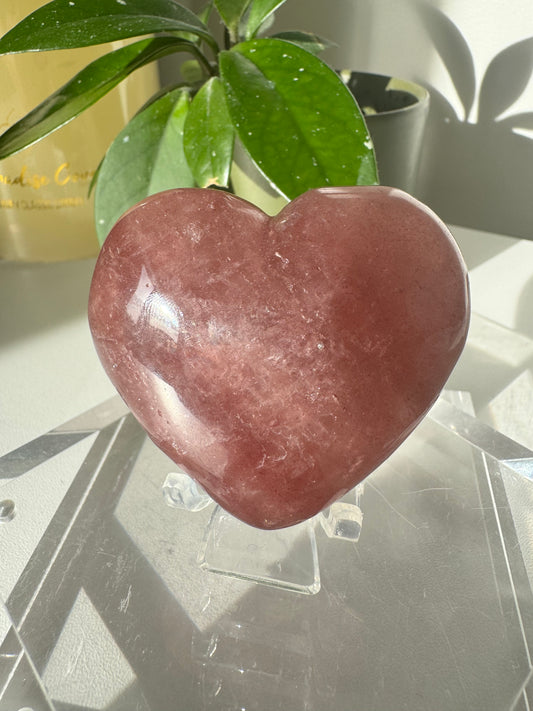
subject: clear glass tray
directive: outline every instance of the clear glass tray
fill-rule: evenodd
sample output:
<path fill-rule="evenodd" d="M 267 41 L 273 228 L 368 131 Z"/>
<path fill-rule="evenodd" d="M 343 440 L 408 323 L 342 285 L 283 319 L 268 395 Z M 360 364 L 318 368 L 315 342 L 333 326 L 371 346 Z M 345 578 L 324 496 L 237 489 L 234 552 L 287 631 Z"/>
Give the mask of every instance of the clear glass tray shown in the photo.
<path fill-rule="evenodd" d="M 526 711 L 533 705 L 531 650 L 533 619 L 530 552 L 526 548 L 533 453 L 473 417 L 468 396 L 460 392 L 444 393 L 424 421 L 398 451 L 338 507 L 283 535 L 255 531 L 229 518 L 211 502 L 179 495 L 168 485 L 177 468 L 153 444 L 117 398 L 0 459 L 0 624 L 0 711 L 277 711 L 412 711 L 472 709 Z"/>

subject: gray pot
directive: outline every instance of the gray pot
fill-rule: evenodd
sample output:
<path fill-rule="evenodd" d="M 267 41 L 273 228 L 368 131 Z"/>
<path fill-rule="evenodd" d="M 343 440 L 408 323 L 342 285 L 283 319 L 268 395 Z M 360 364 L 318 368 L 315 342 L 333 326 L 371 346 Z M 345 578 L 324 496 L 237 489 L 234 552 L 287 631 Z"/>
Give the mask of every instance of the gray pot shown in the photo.
<path fill-rule="evenodd" d="M 409 193 L 414 191 L 422 143 L 429 107 L 429 94 L 426 89 L 414 83 L 387 76 L 364 72 L 343 71 L 339 74 L 356 99 L 363 113 L 374 144 L 381 184 L 402 189 Z M 276 214 L 287 201 L 276 192 L 254 166 L 251 160 L 237 140 L 232 171 L 232 181 L 236 193 L 256 204 L 269 214 Z"/>
<path fill-rule="evenodd" d="M 364 72 L 352 72 L 344 69 L 339 73 L 344 82 L 351 91 L 364 114 L 374 145 L 381 184 L 402 189 L 411 194 L 414 190 L 425 128 L 429 109 L 429 94 L 426 89 L 415 83 L 388 76 Z"/>

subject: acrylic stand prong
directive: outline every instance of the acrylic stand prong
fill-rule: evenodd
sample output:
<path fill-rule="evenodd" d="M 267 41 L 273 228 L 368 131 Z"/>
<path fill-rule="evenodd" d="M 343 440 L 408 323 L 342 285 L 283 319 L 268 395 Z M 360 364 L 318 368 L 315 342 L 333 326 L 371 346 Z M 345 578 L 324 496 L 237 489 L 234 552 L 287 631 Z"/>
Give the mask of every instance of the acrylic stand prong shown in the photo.
<path fill-rule="evenodd" d="M 168 474 L 162 487 L 164 497 L 166 502 L 170 507 L 194 512 L 202 511 L 213 502 L 204 489 L 185 473 L 181 472 L 172 472 Z"/>
<path fill-rule="evenodd" d="M 361 507 L 364 486 L 363 482 L 339 500 L 335 502 L 318 516 L 323 529 L 329 537 L 354 542 L 358 542 L 361 532 L 363 521 L 363 513 Z"/>

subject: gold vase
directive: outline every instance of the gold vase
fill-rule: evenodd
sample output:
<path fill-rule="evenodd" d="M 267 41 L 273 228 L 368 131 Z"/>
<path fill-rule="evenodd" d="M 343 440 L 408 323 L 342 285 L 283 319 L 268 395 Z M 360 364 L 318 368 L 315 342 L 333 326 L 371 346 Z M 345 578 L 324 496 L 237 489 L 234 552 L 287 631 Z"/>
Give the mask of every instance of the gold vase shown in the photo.
<path fill-rule="evenodd" d="M 158 88 L 157 68 L 153 64 L 136 72 L 76 119 L 32 146 L 0 162 L 0 259 L 35 261 L 56 261 L 94 256 L 98 250 L 93 213 L 93 202 L 88 193 L 92 177 L 109 144 L 129 119 Z M 0 56 L 0 134 L 96 58 L 125 44 L 117 43 L 80 49 L 30 53 Z M 0 35 L 4 34 L 23 18 L 43 4 L 43 0 L 3 0 L 0 16 Z"/>

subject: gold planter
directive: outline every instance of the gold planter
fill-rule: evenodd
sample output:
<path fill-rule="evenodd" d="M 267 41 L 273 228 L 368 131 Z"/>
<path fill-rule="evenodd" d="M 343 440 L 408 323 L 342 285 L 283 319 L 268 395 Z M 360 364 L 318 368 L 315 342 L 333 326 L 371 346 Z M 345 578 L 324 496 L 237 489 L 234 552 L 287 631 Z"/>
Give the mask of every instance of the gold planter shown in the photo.
<path fill-rule="evenodd" d="M 0 260 L 55 261 L 89 257 L 97 254 L 98 246 L 94 224 L 92 199 L 88 195 L 91 179 L 109 144 L 133 114 L 158 87 L 157 69 L 152 65 L 138 71 L 79 117 L 34 145 L 0 162 Z M 30 53 L 0 56 L 0 75 L 2 79 L 0 98 L 0 134 L 96 58 L 124 44 L 107 45 L 80 49 Z M 0 35 L 4 34 L 23 18 L 43 4 L 41 0 L 3 0 L 0 18 Z"/>

